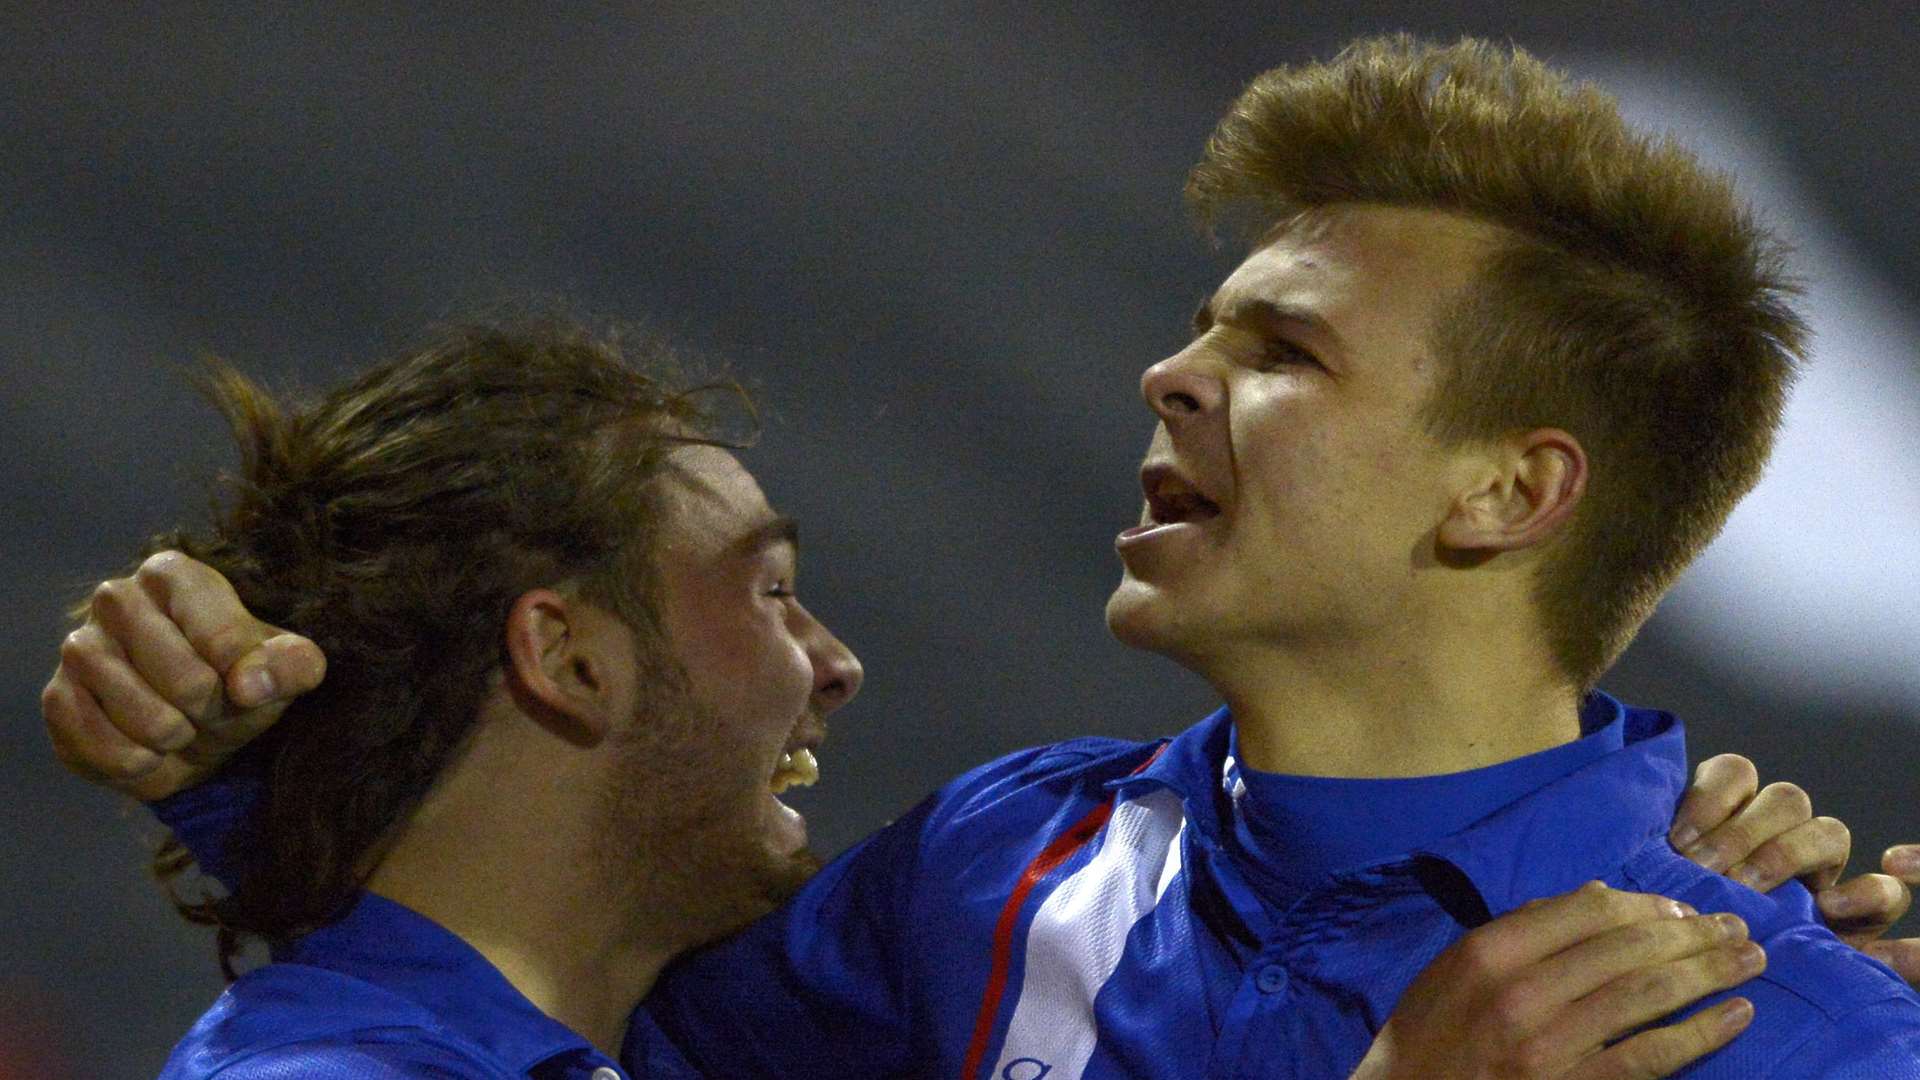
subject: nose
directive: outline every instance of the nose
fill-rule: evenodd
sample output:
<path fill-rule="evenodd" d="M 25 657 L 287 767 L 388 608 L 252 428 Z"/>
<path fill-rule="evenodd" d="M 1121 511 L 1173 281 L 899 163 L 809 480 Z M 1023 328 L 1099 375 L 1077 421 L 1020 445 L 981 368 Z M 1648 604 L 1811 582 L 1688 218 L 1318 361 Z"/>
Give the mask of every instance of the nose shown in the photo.
<path fill-rule="evenodd" d="M 863 666 L 856 655 L 823 625 L 808 615 L 811 624 L 807 649 L 813 666 L 814 680 L 812 695 L 814 707 L 822 717 L 830 714 L 857 696 L 864 677 Z"/>
<path fill-rule="evenodd" d="M 1147 405 L 1170 427 L 1214 411 L 1224 400 L 1224 386 L 1199 355 L 1200 345 L 1196 344 L 1149 367 L 1141 377 L 1141 394 Z"/>

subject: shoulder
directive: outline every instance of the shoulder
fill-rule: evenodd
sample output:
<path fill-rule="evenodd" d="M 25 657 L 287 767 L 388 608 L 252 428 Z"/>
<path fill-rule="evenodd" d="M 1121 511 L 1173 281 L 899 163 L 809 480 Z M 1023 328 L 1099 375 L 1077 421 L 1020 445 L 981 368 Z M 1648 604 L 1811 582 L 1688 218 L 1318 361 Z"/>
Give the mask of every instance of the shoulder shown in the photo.
<path fill-rule="evenodd" d="M 510 1075 L 488 1061 L 476 1048 L 443 1029 L 432 1014 L 414 1002 L 344 974 L 301 965 L 274 963 L 248 973 L 228 988 L 179 1042 L 162 1071 L 161 1080 L 280 1080 L 296 1076 L 304 1078 L 490 1077 Z"/>
<path fill-rule="evenodd" d="M 970 770 L 936 790 L 911 810 L 841 854 L 805 885 L 785 910 L 817 921 L 838 903 L 873 915 L 898 911 L 917 894 L 916 885 L 932 881 L 952 884 L 963 866 L 974 874 L 1003 872 L 1002 864 L 1024 865 L 1028 846 L 1045 841 L 1107 800 L 1106 780 L 1126 776 L 1154 754 L 1160 743 L 1132 743 L 1114 739 L 1084 738 L 1020 750 Z"/>
<path fill-rule="evenodd" d="M 1629 886 L 1681 900 L 1704 912 L 1731 912 L 1746 921 L 1752 939 L 1768 950 L 1769 968 L 1755 982 L 1770 983 L 1825 1018 L 1837 1019 L 1856 1009 L 1880 1001 L 1899 1001 L 1920 1010 L 1920 996 L 1892 971 L 1866 955 L 1840 942 L 1819 920 L 1810 893 L 1795 881 L 1763 895 L 1726 878 L 1699 867 L 1675 854 L 1662 838 L 1652 841 L 1627 862 L 1623 875 Z"/>
<path fill-rule="evenodd" d="M 1755 1022 L 1723 1055 L 1739 1058 L 1724 1075 L 1748 1078 L 1876 1077 L 1880 1080 L 1920 1080 L 1920 1001 L 1906 984 L 1870 958 L 1840 942 L 1820 927 L 1754 934 L 1768 953 L 1767 971 L 1733 991 L 1754 1002 Z"/>
<path fill-rule="evenodd" d="M 1104 802 L 1104 784 L 1133 773 L 1164 745 L 1164 740 L 1139 742 L 1097 737 L 1085 737 L 1021 750 L 974 768 L 941 788 L 930 801 L 928 826 L 937 831 L 962 826 L 972 829 L 983 823 L 1004 821 L 1009 825 L 1038 824 L 1079 803 Z"/>
<path fill-rule="evenodd" d="M 159 1080 L 193 1077 L 211 1080 L 444 1080 L 507 1080 L 515 1075 L 465 1054 L 419 1042 L 410 1032 L 384 1032 L 375 1030 L 357 1033 L 354 1042 L 327 1040 L 283 1044 L 200 1067 L 202 1063 L 169 1061 Z M 391 1042 L 380 1041 L 388 1033 L 395 1037 Z"/>
<path fill-rule="evenodd" d="M 1729 1047 L 1701 1063 L 1698 1076 L 1785 1077 L 1865 1076 L 1920 1080 L 1920 995 L 1889 969 L 1840 941 L 1818 921 L 1810 894 L 1796 882 L 1762 895 L 1699 867 L 1672 852 L 1661 839 L 1651 843 L 1628 862 L 1624 875 L 1628 886 L 1677 898 L 1704 912 L 1731 912 L 1746 921 L 1751 937 L 1767 951 L 1767 971 L 1731 992 L 1754 1002 L 1755 1024 Z"/>
<path fill-rule="evenodd" d="M 995 929 L 1024 874 L 1066 825 L 1086 820 L 1092 808 L 1110 800 L 1105 781 L 1129 775 L 1160 745 L 1103 739 L 1079 739 L 1013 752 L 968 771 L 934 792 L 909 812 L 832 860 L 779 909 L 713 946 L 680 958 L 665 972 L 644 1004 L 648 1017 L 628 1031 L 629 1064 L 636 1050 L 664 1038 L 708 1076 L 907 1075 L 926 1060 L 945 1059 L 931 1045 L 971 1018 L 947 1010 L 968 1010 L 967 993 L 927 995 L 928 987 L 984 987 L 990 977 Z"/>

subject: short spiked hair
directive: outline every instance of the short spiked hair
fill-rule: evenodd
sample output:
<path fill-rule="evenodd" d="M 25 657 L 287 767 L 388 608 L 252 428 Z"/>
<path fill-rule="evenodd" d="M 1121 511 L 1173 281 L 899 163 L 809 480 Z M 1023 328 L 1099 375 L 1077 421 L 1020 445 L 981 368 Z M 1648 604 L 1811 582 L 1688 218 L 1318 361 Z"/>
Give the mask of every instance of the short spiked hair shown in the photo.
<path fill-rule="evenodd" d="M 1707 168 L 1670 138 L 1633 130 L 1608 95 L 1551 69 L 1519 49 L 1467 39 L 1445 47 L 1396 35 L 1356 41 L 1330 62 L 1278 68 L 1256 77 L 1219 123 L 1186 186 L 1188 201 L 1208 224 L 1249 211 L 1259 233 L 1315 209 L 1354 203 L 1458 212 L 1499 228 L 1503 241 L 1471 285 L 1437 318 L 1429 340 L 1442 370 L 1423 417 L 1433 435 L 1454 444 L 1542 426 L 1563 427 L 1581 441 L 1593 463 L 1586 497 L 1544 562 L 1534 595 L 1557 661 L 1581 687 L 1591 686 L 1626 646 L 1686 564 L 1709 542 L 1763 471 L 1807 337 L 1780 245 L 1735 194 L 1730 178 Z"/>

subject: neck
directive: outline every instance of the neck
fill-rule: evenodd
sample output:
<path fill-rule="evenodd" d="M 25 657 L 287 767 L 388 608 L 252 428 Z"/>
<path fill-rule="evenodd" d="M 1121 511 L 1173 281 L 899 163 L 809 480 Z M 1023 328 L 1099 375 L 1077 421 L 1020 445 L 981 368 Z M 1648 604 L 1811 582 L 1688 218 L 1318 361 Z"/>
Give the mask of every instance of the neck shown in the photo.
<path fill-rule="evenodd" d="M 1436 775 L 1485 767 L 1571 742 L 1579 736 L 1579 689 L 1544 674 L 1554 669 L 1540 657 L 1486 648 L 1409 628 L 1398 632 L 1404 644 L 1364 649 L 1352 645 L 1252 649 L 1208 664 L 1205 673 L 1234 713 L 1243 761 L 1261 771 L 1329 777 L 1378 778 Z"/>
<path fill-rule="evenodd" d="M 554 874 L 530 866 L 508 876 L 446 874 L 446 865 L 429 867 L 411 859 L 389 869 L 390 858 L 369 882 L 369 891 L 401 903 L 436 922 L 477 950 L 534 1006 L 574 1031 L 608 1056 L 617 1058 L 630 1013 L 651 988 L 661 969 L 680 950 L 666 943 L 623 938 L 624 927 L 609 924 L 579 898 L 599 890 L 581 886 L 576 865 L 569 880 L 566 868 L 554 868 Z M 549 889 L 528 883 L 538 877 L 572 881 L 570 889 Z M 455 858 L 479 860 L 488 856 L 470 850 Z"/>
<path fill-rule="evenodd" d="M 595 790 L 587 776 L 530 775 L 528 763 L 538 757 L 479 738 L 404 825 L 369 879 L 368 890 L 403 904 L 440 924 L 476 949 L 532 1004 L 617 1059 L 630 1013 L 650 990 L 662 967 L 692 944 L 675 937 L 675 927 L 650 923 L 643 913 L 665 907 L 637 894 L 634 878 L 596 870 L 607 862 L 582 823 L 595 820 L 564 793 Z"/>

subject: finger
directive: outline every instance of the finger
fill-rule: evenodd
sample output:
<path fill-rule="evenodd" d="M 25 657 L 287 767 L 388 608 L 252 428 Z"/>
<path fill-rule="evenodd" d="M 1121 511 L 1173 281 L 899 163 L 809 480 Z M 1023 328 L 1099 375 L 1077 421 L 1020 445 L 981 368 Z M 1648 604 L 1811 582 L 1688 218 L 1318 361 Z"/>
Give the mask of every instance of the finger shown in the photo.
<path fill-rule="evenodd" d="M 71 679 L 64 664 L 42 691 L 42 712 L 56 758 L 70 771 L 87 780 L 149 802 L 173 794 L 204 780 L 238 748 L 274 722 L 286 707 L 286 702 L 241 714 L 223 731 L 201 733 L 183 750 L 162 754 L 133 740 L 113 722 L 95 697 Z"/>
<path fill-rule="evenodd" d="M 229 721 L 222 726 L 207 731 L 176 755 L 185 763 L 196 768 L 204 775 L 210 775 L 235 752 L 275 724 L 290 705 L 290 701 L 278 700 L 256 708 L 229 714 Z"/>
<path fill-rule="evenodd" d="M 1677 813 L 1670 840 L 1676 849 L 1684 851 L 1731 817 L 1754 796 L 1758 789 L 1758 773 L 1752 762 L 1738 755 L 1722 754 L 1701 763 Z"/>
<path fill-rule="evenodd" d="M 1702 839 L 1681 854 L 1702 866 L 1721 874 L 1751 854 L 1764 842 L 1812 819 L 1812 802 L 1803 789 L 1790 783 L 1774 783 L 1762 789 L 1730 819 L 1706 832 Z"/>
<path fill-rule="evenodd" d="M 1762 844 L 1742 861 L 1729 868 L 1728 876 L 1756 891 L 1766 892 L 1793 878 L 1800 878 L 1815 893 L 1830 888 L 1839 880 L 1850 853 L 1850 833 L 1845 824 L 1832 817 L 1817 817 L 1791 829 Z"/>
<path fill-rule="evenodd" d="M 274 702 L 285 703 L 316 688 L 323 681 L 326 668 L 325 655 L 310 639 L 288 632 L 276 632 L 242 656 L 229 672 L 226 682 L 227 697 L 238 707 L 251 708 Z"/>
<path fill-rule="evenodd" d="M 1704 1010 L 1683 1021 L 1637 1034 L 1586 1060 L 1568 1076 L 1570 1080 L 1655 1080 L 1675 1073 L 1688 1064 L 1723 1047 L 1750 1025 L 1755 1014 L 1751 1002 L 1744 998 L 1734 998 Z"/>
<path fill-rule="evenodd" d="M 1666 918 L 1677 919 L 1696 914 L 1690 907 L 1665 897 L 1610 889 L 1596 880 L 1568 894 L 1535 901 L 1474 930 L 1454 946 L 1472 974 L 1487 977 L 1515 970 L 1556 954 L 1587 938 L 1628 924 Z"/>
<path fill-rule="evenodd" d="M 94 591 L 89 610 L 90 617 L 118 645 L 135 671 L 161 698 L 199 725 L 217 719 L 223 706 L 221 675 L 195 651 L 174 621 L 163 612 L 151 595 L 132 578 L 118 578 L 101 583 Z"/>
<path fill-rule="evenodd" d="M 1717 950 L 1746 939 L 1749 931 L 1741 918 L 1727 913 L 1676 919 L 1664 918 L 1635 923 L 1592 936 L 1535 965 L 1526 976 L 1509 984 L 1509 991 L 1543 1003 L 1554 1009 L 1588 995 L 1636 971 Z"/>
<path fill-rule="evenodd" d="M 89 781 L 148 802 L 174 794 L 205 779 L 239 747 L 270 725 L 287 706 L 283 702 L 243 715 L 224 732 L 200 734 L 183 750 L 163 754 L 136 742 L 115 724 L 92 694 L 69 678 L 64 665 L 42 691 L 42 711 L 55 756 L 68 770 Z"/>
<path fill-rule="evenodd" d="M 74 683 L 63 664 L 43 690 L 41 699 L 43 718 L 57 760 L 70 771 L 92 782 L 116 785 L 143 775 L 159 764 L 160 754 L 131 740 L 109 721 L 96 700 L 83 688 Z"/>
<path fill-rule="evenodd" d="M 1609 1042 L 1713 994 L 1739 985 L 1765 971 L 1765 951 L 1750 941 L 1738 941 L 1694 956 L 1640 968 L 1620 977 L 1595 992 L 1569 1004 L 1531 1038 L 1585 1051 L 1597 1051 Z"/>
<path fill-rule="evenodd" d="M 1883 853 L 1882 864 L 1883 871 L 1901 880 L 1909 885 L 1920 886 L 1920 844 L 1907 844 L 1890 847 Z"/>
<path fill-rule="evenodd" d="M 1911 889 L 1899 879 L 1885 874 L 1866 874 L 1816 894 L 1815 900 L 1829 928 L 1858 947 L 1882 935 L 1905 914 L 1912 901 Z"/>
<path fill-rule="evenodd" d="M 116 790 L 144 802 L 152 802 L 175 794 L 206 779 L 210 771 L 188 764 L 178 753 L 160 756 L 158 763 L 149 771 L 125 781 L 111 784 Z"/>
<path fill-rule="evenodd" d="M 228 672 L 249 651 L 279 631 L 251 616 L 226 578 L 208 566 L 177 551 L 165 551 L 147 558 L 133 576 L 201 657 L 219 672 Z"/>
<path fill-rule="evenodd" d="M 1908 938 L 1873 942 L 1866 945 L 1862 951 L 1890 967 L 1903 979 L 1911 985 L 1920 986 L 1920 939 Z"/>
<path fill-rule="evenodd" d="M 162 753 L 177 749 L 192 741 L 195 729 L 181 712 L 161 698 L 133 668 L 120 647 L 95 623 L 90 622 L 69 634 L 61 645 L 61 665 L 76 686 L 89 692 L 113 727 L 140 746 Z"/>

